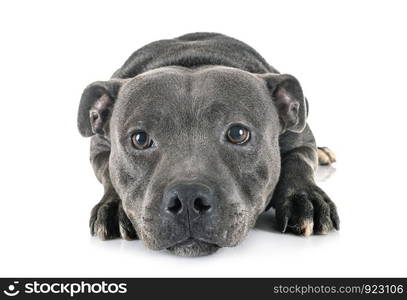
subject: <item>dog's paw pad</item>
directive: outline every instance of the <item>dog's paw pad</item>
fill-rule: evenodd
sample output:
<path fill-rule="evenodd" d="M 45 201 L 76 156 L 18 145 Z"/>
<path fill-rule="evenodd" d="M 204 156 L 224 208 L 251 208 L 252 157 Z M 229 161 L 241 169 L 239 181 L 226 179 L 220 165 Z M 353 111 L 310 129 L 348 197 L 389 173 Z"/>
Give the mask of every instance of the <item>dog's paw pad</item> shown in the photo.
<path fill-rule="evenodd" d="M 326 147 L 318 147 L 317 151 L 318 153 L 318 161 L 320 165 L 329 165 L 335 162 L 336 162 L 336 156 L 334 152 L 328 148 Z"/>

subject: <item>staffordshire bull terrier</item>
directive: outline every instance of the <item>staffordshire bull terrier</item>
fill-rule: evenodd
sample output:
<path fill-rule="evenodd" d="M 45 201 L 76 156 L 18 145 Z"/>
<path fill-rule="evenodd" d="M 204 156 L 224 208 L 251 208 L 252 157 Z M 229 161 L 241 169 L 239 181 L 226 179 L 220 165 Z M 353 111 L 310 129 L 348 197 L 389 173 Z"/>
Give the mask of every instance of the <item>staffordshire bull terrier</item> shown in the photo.
<path fill-rule="evenodd" d="M 110 80 L 94 82 L 85 89 L 81 97 L 78 114 L 78 127 L 81 134 L 91 138 L 91 163 L 97 178 L 104 185 L 104 196 L 91 212 L 90 225 L 91 233 L 103 240 L 121 237 L 128 240 L 140 238 L 150 249 L 167 249 L 178 255 L 199 256 L 215 252 L 218 248 L 234 246 L 240 243 L 254 225 L 259 215 L 271 207 L 275 209 L 277 225 L 282 232 L 288 230 L 300 235 L 325 234 L 334 229 L 339 230 L 339 220 L 335 204 L 315 183 L 314 172 L 318 165 L 318 155 L 322 164 L 329 164 L 335 161 L 334 154 L 326 148 L 317 149 L 311 130 L 307 124 L 308 104 L 298 80 L 291 75 L 281 74 L 271 66 L 252 48 L 238 40 L 217 33 L 192 33 L 177 38 L 153 42 L 134 52 Z"/>

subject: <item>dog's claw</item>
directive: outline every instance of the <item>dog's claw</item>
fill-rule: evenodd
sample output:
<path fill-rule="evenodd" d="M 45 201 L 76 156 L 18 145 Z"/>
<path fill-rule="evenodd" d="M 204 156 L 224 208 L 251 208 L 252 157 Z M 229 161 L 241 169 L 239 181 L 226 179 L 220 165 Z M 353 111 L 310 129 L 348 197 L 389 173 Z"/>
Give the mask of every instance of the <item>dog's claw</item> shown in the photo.
<path fill-rule="evenodd" d="M 313 231 L 313 226 L 314 226 L 313 222 L 305 222 L 301 227 L 301 231 L 303 236 L 307 237 L 311 235 Z"/>
<path fill-rule="evenodd" d="M 326 147 L 318 147 L 317 149 L 318 157 L 318 161 L 320 165 L 329 165 L 335 162 L 336 162 L 336 156 L 334 152 L 328 148 Z"/>
<path fill-rule="evenodd" d="M 286 216 L 285 215 L 282 228 L 281 232 L 284 233 L 285 233 L 288 225 L 288 220 L 290 219 Z"/>

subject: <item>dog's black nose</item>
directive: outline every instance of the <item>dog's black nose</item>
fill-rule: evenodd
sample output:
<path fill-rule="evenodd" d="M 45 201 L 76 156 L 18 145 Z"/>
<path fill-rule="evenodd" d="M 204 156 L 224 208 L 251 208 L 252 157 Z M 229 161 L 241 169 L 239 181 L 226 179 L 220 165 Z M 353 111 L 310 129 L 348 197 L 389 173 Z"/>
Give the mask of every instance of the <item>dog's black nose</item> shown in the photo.
<path fill-rule="evenodd" d="M 163 201 L 166 211 L 173 215 L 177 215 L 187 209 L 190 214 L 197 214 L 201 215 L 204 214 L 208 214 L 212 212 L 214 205 L 214 196 L 212 190 L 208 187 L 206 185 L 194 183 L 184 183 L 182 184 L 178 184 L 174 186 L 165 192 Z"/>

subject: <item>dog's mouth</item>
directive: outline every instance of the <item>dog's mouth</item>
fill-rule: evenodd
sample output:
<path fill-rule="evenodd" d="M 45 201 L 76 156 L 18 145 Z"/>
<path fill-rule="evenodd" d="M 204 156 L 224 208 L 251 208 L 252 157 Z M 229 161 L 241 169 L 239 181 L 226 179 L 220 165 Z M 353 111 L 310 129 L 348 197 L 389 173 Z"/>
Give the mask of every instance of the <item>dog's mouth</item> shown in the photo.
<path fill-rule="evenodd" d="M 187 239 L 172 246 L 166 249 L 176 255 L 181 256 L 194 257 L 201 256 L 205 256 L 211 254 L 215 252 L 220 248 L 218 245 L 200 240 L 191 237 Z"/>

